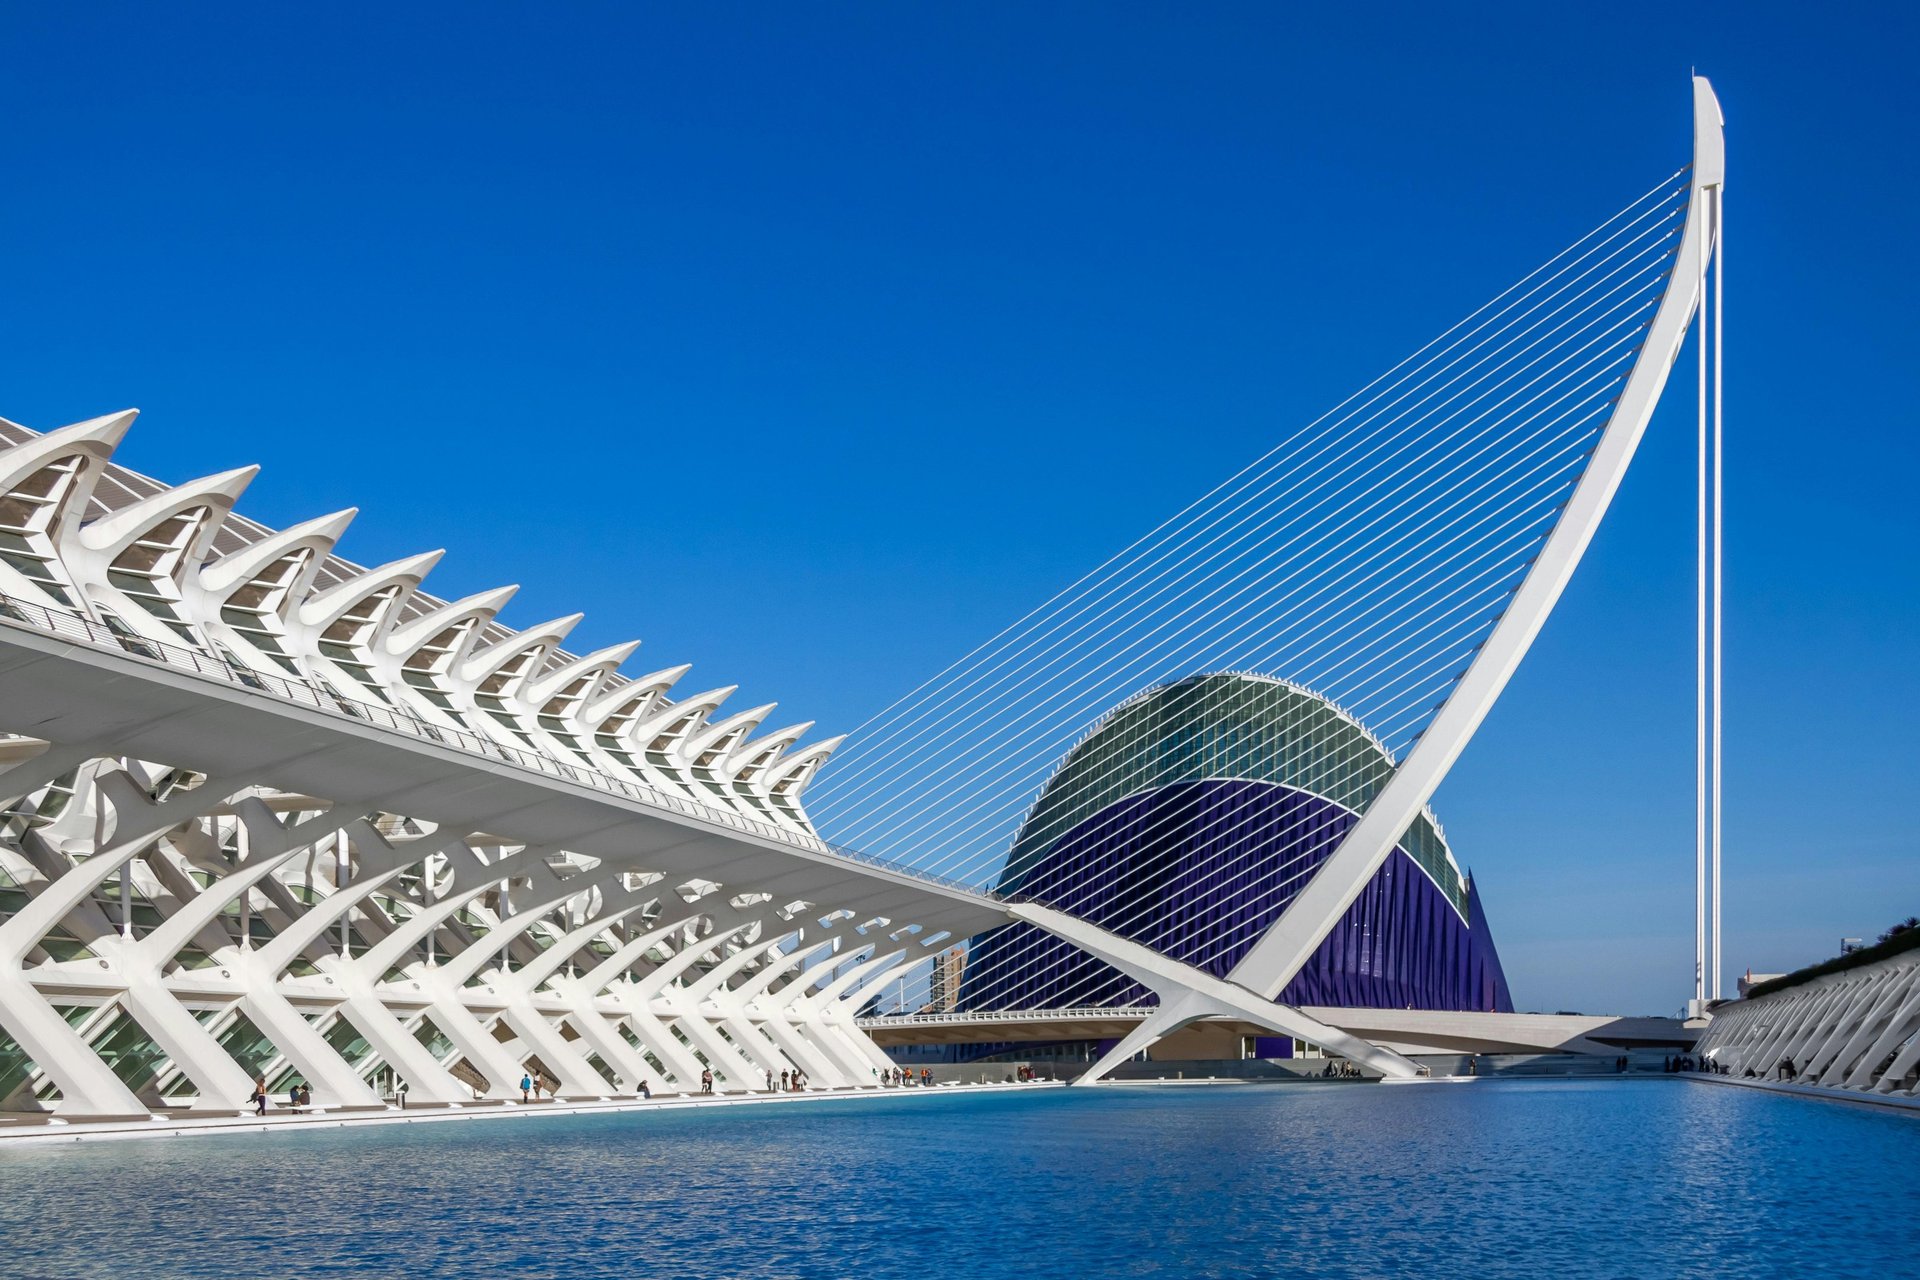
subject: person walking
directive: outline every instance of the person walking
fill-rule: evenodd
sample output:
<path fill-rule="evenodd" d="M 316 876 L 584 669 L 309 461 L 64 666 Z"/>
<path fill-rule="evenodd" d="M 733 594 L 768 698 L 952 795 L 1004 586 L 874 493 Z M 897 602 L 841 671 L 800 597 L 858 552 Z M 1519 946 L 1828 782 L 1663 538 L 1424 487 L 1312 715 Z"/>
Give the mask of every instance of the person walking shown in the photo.
<path fill-rule="evenodd" d="M 249 1100 L 255 1107 L 256 1115 L 265 1115 L 268 1099 L 267 1081 L 263 1075 L 256 1078 L 253 1088 L 253 1092 Z"/>
<path fill-rule="evenodd" d="M 534 1082 L 530 1071 L 524 1073 L 519 1085 L 522 1095 L 523 1104 L 530 1102 L 532 1091 L 534 1087 Z"/>
<path fill-rule="evenodd" d="M 710 1068 L 704 1068 L 701 1074 L 702 1094 L 710 1094 L 713 1092 L 713 1073 Z"/>

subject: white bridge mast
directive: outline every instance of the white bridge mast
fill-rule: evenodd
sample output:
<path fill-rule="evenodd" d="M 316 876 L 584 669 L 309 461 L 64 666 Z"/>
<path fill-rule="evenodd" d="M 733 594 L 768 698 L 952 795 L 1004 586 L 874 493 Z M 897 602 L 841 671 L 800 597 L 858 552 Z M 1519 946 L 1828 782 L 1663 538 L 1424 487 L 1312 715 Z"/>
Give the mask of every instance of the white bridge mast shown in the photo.
<path fill-rule="evenodd" d="M 1708 254 L 1713 266 L 1711 309 L 1708 305 L 1707 256 L 1700 261 L 1700 297 L 1698 335 L 1697 697 L 1696 806 L 1696 939 L 1694 999 L 1688 1010 L 1690 1017 L 1704 1014 L 1707 1002 L 1722 999 L 1721 861 L 1723 516 L 1722 329 L 1724 279 L 1723 242 L 1724 175 L 1701 185 L 1709 220 Z"/>
<path fill-rule="evenodd" d="M 1366 810 L 1293 900 L 1222 981 L 1186 966 L 1172 964 L 1133 943 L 1118 947 L 1106 932 L 1036 904 L 1015 905 L 1011 912 L 1100 956 L 1159 993 L 1162 1006 L 1079 1079 L 1097 1081 L 1120 1062 L 1197 1017 L 1228 1013 L 1284 1031 L 1302 1015 L 1273 1002 L 1362 890 L 1445 776 L 1525 655 L 1581 558 L 1626 471 L 1696 315 L 1706 309 L 1707 266 L 1717 255 L 1720 195 L 1724 180 L 1723 116 L 1716 96 L 1705 77 L 1694 76 L 1691 193 L 1676 262 L 1637 359 L 1583 475 L 1506 610 L 1419 739 Z M 1695 993 L 1688 1014 L 1704 1013 L 1707 984 L 1705 863 L 1718 863 L 1718 607 L 1710 640 L 1714 658 L 1710 699 L 1702 697 Z M 1376 1049 L 1376 1066 L 1389 1076 L 1410 1074 L 1410 1065 Z M 1718 566 L 1718 513 L 1715 505 L 1711 562 Z M 1717 497 L 1719 480 L 1716 430 L 1712 489 Z M 1706 418 L 1704 354 L 1700 398 L 1703 429 Z M 1718 938 L 1717 876 L 1712 934 Z M 1709 745 L 1716 748 L 1710 772 L 1705 761 Z M 1718 601 L 1718 573 L 1710 596 Z M 1709 644 L 1703 622 L 1702 652 Z"/>

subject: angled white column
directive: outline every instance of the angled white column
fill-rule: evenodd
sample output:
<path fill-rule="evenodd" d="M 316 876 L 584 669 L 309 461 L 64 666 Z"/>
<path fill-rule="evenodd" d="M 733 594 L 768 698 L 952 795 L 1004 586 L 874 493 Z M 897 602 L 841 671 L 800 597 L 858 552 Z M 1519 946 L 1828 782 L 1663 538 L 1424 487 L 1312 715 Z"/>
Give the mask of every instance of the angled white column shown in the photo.
<path fill-rule="evenodd" d="M 321 818 L 292 831 L 278 822 L 258 799 L 250 798 L 237 805 L 237 814 L 252 834 L 250 858 L 182 905 L 148 936 L 123 948 L 127 1010 L 199 1089 L 196 1110 L 233 1110 L 251 1094 L 253 1081 L 222 1048 L 212 1034 L 166 988 L 162 970 L 235 899 L 248 892 L 333 829 L 335 823 Z M 378 1100 L 322 1038 L 310 1031 L 305 1035 L 294 1032 L 292 1045 L 273 1044 L 304 1070 L 315 1067 L 314 1079 L 324 1090 L 319 1100 L 324 1105 L 378 1106 Z M 237 955 L 230 962 L 246 975 L 246 967 Z M 291 1030 L 290 1023 L 276 1022 L 282 1032 Z"/>
<path fill-rule="evenodd" d="M 248 990 L 240 1003 L 252 1021 L 292 1060 L 315 1089 L 315 1103 L 328 1106 L 384 1106 L 362 1077 L 288 1001 L 275 986 L 287 968 L 367 898 L 390 887 L 401 872 L 444 850 L 453 841 L 451 834 L 393 847 L 362 820 L 348 825 L 354 848 L 361 853 L 354 882 L 313 904 L 264 946 L 245 950 L 237 961 L 249 975 Z M 388 1064 L 408 1081 L 411 1099 L 417 1103 L 454 1102 L 470 1098 L 470 1091 L 433 1062 L 422 1046 L 407 1050 L 405 1062 L 396 1060 L 389 1051 L 402 1040 L 415 1041 L 397 1018 L 390 1024 L 382 1023 L 376 1038 L 354 1021 L 354 1025 Z M 261 810 L 242 815 L 251 830 L 265 830 L 273 820 Z"/>
<path fill-rule="evenodd" d="M 62 1098 L 53 1110 L 63 1118 L 97 1118 L 146 1117 L 150 1110 L 112 1071 L 21 973 L 0 970 L 0 1026 L 59 1088 Z"/>
<path fill-rule="evenodd" d="M 757 1023 L 791 1061 L 798 1065 L 814 1084 L 829 1087 L 843 1087 L 866 1082 L 864 1064 L 857 1070 L 808 1036 L 799 1027 L 774 1017 Z"/>
<path fill-rule="evenodd" d="M 817 1013 L 802 1022 L 778 1016 L 751 1018 L 742 1013 L 740 1025 L 757 1027 L 775 1042 L 817 1082 L 836 1086 L 869 1084 L 874 1064 L 865 1052 L 837 1031 L 829 1013 Z"/>
<path fill-rule="evenodd" d="M 902 949 L 884 938 L 867 944 L 873 952 L 869 957 L 831 978 L 818 993 L 810 996 L 807 991 L 820 979 L 810 974 L 802 974 L 792 985 L 769 994 L 764 1001 L 777 1010 L 786 1010 L 798 1017 L 821 1011 L 843 999 L 856 1000 L 869 986 L 882 986 L 896 969 L 912 961 Z"/>
<path fill-rule="evenodd" d="M 780 957 L 779 962 L 766 965 L 760 972 L 750 975 L 732 988 L 734 994 L 750 1007 L 755 1006 L 766 993 L 781 979 L 794 974 L 809 962 L 831 950 L 837 940 L 833 938 L 822 940 L 809 938 L 794 951 Z"/>
<path fill-rule="evenodd" d="M 1872 1088 L 1873 1093 L 1892 1094 L 1898 1090 L 1901 1081 L 1920 1064 L 1920 1033 L 1915 1033 L 1908 1041 L 1905 1047 L 1881 1073 L 1879 1082 Z M 1908 1090 L 1911 1095 L 1920 1096 L 1920 1089 Z"/>
<path fill-rule="evenodd" d="M 505 1100 L 519 1098 L 518 1082 L 527 1069 L 525 1061 L 517 1061 L 462 996 L 465 985 L 557 906 L 578 894 L 617 891 L 620 875 L 607 873 L 561 881 L 537 859 L 528 864 L 526 873 L 534 886 L 526 895 L 528 899 L 484 936 L 441 966 L 417 969 L 415 979 L 430 998 L 428 1017 L 488 1081 L 487 1096 Z M 551 1029 L 536 1012 L 524 1028 L 508 1023 L 530 1034 L 556 1054 L 557 1061 L 546 1064 L 569 1094 L 598 1097 L 614 1091 L 612 1084 L 603 1080 L 576 1055 L 541 1031 Z M 385 969 L 375 969 L 377 948 L 355 964 L 335 966 L 353 970 L 353 985 L 371 995 Z M 498 992 L 505 986 L 503 978 L 491 994 L 509 1004 Z"/>
<path fill-rule="evenodd" d="M 96 785 L 114 814 L 114 826 L 108 843 L 30 898 L 13 916 L 0 924 L 0 1026 L 57 1085 L 63 1096 L 55 1112 L 65 1118 L 148 1115 L 148 1109 L 58 1013 L 27 976 L 21 965 L 28 953 L 115 872 L 124 872 L 130 862 L 173 826 L 199 815 L 210 802 L 217 802 L 217 792 L 189 792 L 152 805 L 122 772 L 98 776 Z"/>
<path fill-rule="evenodd" d="M 796 1025 L 818 1025 L 825 1021 L 843 1027 L 852 1034 L 842 1037 L 855 1048 L 866 1069 L 854 1072 L 854 1083 L 871 1083 L 875 1072 L 886 1072 L 897 1066 L 872 1040 L 852 1024 L 853 1010 L 863 1003 L 868 986 L 882 986 L 896 969 L 912 960 L 896 941 L 881 935 L 850 952 L 857 957 L 861 949 L 870 949 L 872 954 L 833 977 L 824 965 L 819 973 L 802 973 L 790 986 L 762 997 L 760 1003 L 770 1022 L 784 1020 Z M 808 994 L 812 987 L 824 978 L 828 980 L 818 993 Z"/>
<path fill-rule="evenodd" d="M 761 1073 L 766 1069 L 751 1062 L 722 1036 L 702 1017 L 687 992 L 670 984 L 701 959 L 745 932 L 751 924 L 740 924 L 689 943 L 640 981 L 622 998 L 633 1003 L 643 1004 L 668 1027 L 678 1029 L 705 1056 L 708 1065 L 721 1079 L 716 1081 L 717 1089 L 723 1083 L 729 1090 L 748 1091 L 762 1084 Z"/>
<path fill-rule="evenodd" d="M 1319 1022 L 1290 1007 L 1277 1004 L 1244 988 L 1138 944 L 1083 924 L 1079 920 L 1033 903 L 1010 904 L 1010 914 L 1066 939 L 1151 988 L 1161 997 L 1161 1008 L 1074 1083 L 1094 1083 L 1147 1044 L 1198 1018 L 1209 1016 L 1231 1017 L 1321 1045 L 1389 1078 L 1414 1079 L 1420 1070 L 1401 1055 Z"/>
<path fill-rule="evenodd" d="M 1812 1046 L 1800 1075 L 1803 1080 L 1816 1083 L 1850 1039 L 1861 1033 L 1863 1027 L 1886 994 L 1885 988 L 1898 986 L 1893 974 L 1883 973 L 1869 974 L 1850 986 L 1849 997 L 1843 1008 L 1820 1029 L 1820 1034 L 1810 1042 Z"/>
<path fill-rule="evenodd" d="M 649 1064 L 641 1052 L 620 1035 L 614 1024 L 594 1006 L 598 1003 L 581 982 L 557 975 L 550 982 L 571 1008 L 564 1021 L 576 1031 L 587 1051 L 596 1054 L 622 1078 L 618 1082 L 626 1093 L 638 1093 L 643 1082 L 652 1093 L 672 1092 L 673 1086 Z"/>
<path fill-rule="evenodd" d="M 653 1012 L 649 1002 L 637 996 L 629 983 L 618 983 L 608 988 L 607 993 L 624 1011 L 624 1021 L 640 1041 L 673 1073 L 671 1087 L 680 1094 L 699 1091 L 702 1063 L 686 1044 L 674 1035 L 670 1026 Z"/>
<path fill-rule="evenodd" d="M 1833 1009 L 1845 1001 L 1845 993 L 1830 987 L 1815 990 L 1799 1003 L 1790 1020 L 1784 1023 L 1766 1044 L 1760 1062 L 1756 1064 L 1764 1073 L 1770 1074 L 1778 1059 L 1791 1059 L 1797 1068 L 1802 1056 L 1802 1043 L 1812 1028 Z"/>
<path fill-rule="evenodd" d="M 685 989 L 685 999 L 729 1039 L 761 1072 L 775 1077 L 791 1063 L 802 1067 L 825 1083 L 839 1074 L 828 1062 L 790 1042 L 789 1038 L 767 1029 L 766 1034 L 746 1017 L 745 1001 L 728 986 L 728 980 L 758 959 L 770 961 L 777 947 L 795 936 L 792 932 L 741 949 L 738 953 L 714 966 L 706 975 Z"/>
<path fill-rule="evenodd" d="M 703 915 L 711 915 L 717 921 L 730 920 L 736 913 L 724 903 L 717 905 L 711 913 L 683 905 L 670 913 L 674 918 L 629 940 L 577 982 L 578 988 L 595 1000 L 603 991 L 625 1010 L 624 1019 L 637 1038 L 675 1077 L 674 1088 L 684 1092 L 697 1090 L 701 1063 L 651 1010 L 650 997 L 639 989 L 639 985 L 622 977 L 650 951 L 689 927 Z"/>
<path fill-rule="evenodd" d="M 556 1078 L 559 1096 L 576 1099 L 610 1097 L 621 1092 L 616 1082 L 603 1078 L 552 1022 L 526 999 L 510 998 L 500 1016 L 514 1031 L 523 1045 L 529 1049 Z"/>
<path fill-rule="evenodd" d="M 1887 1021 L 1886 1026 L 1861 1055 L 1858 1063 L 1843 1081 L 1845 1087 L 1855 1089 L 1869 1088 L 1874 1082 L 1875 1067 L 1894 1052 L 1895 1048 L 1910 1036 L 1920 1035 L 1920 967 L 1916 967 L 1909 976 L 1906 997 Z"/>
<path fill-rule="evenodd" d="M 895 1065 L 869 1036 L 856 1025 L 854 1008 L 844 1005 L 829 1013 L 814 1023 L 816 1034 L 825 1037 L 835 1037 L 854 1057 L 861 1067 L 856 1076 L 856 1082 L 863 1085 L 878 1086 L 880 1074 Z"/>
<path fill-rule="evenodd" d="M 617 1082 L 604 1079 L 535 1003 L 534 993 L 541 984 L 555 981 L 560 969 L 568 964 L 589 941 L 651 901 L 651 894 L 632 892 L 624 903 L 609 901 L 591 918 L 562 937 L 521 969 L 504 975 L 498 988 L 506 1000 L 502 1017 L 558 1078 L 562 1094 L 571 1097 L 607 1096 L 621 1092 Z M 594 1021 L 590 1011 L 573 1019 L 575 1030 L 586 1037 L 581 1025 Z M 621 1059 L 600 1055 L 610 1067 Z"/>
<path fill-rule="evenodd" d="M 1818 1083 L 1831 1087 L 1840 1085 L 1848 1074 L 1848 1069 L 1876 1038 L 1888 1021 L 1907 999 L 1912 987 L 1912 973 L 1895 973 L 1889 975 L 1876 992 L 1876 996 L 1850 1029 L 1850 1034 L 1826 1056 Z"/>

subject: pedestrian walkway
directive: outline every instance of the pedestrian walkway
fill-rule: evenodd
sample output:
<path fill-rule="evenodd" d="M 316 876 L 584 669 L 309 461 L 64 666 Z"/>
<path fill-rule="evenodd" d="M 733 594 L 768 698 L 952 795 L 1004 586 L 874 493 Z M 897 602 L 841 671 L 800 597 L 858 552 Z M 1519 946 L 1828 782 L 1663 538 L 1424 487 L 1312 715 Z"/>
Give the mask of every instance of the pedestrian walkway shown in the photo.
<path fill-rule="evenodd" d="M 1679 1078 L 1695 1082 L 1739 1088 L 1753 1089 L 1825 1101 L 1856 1104 L 1920 1116 L 1920 1098 L 1871 1094 L 1858 1091 L 1786 1082 L 1700 1074 L 1682 1073 Z"/>
<path fill-rule="evenodd" d="M 873 1086 L 849 1089 L 813 1089 L 802 1092 L 668 1095 L 654 1098 L 593 1101 L 486 1102 L 442 1107 L 387 1108 L 374 1111 L 358 1111 L 252 1114 L 158 1116 L 145 1120 L 66 1122 L 58 1119 L 24 1120 L 0 1127 L 0 1151 L 14 1146 L 55 1144 L 96 1140 L 119 1140 L 278 1132 L 294 1129 L 330 1129 L 364 1125 L 417 1124 L 490 1119 L 497 1120 L 654 1110 L 756 1106 L 809 1102 L 851 1103 L 871 1099 L 927 1098 L 1064 1087 L 1050 1082 L 1027 1084 L 963 1084 L 906 1090 Z"/>

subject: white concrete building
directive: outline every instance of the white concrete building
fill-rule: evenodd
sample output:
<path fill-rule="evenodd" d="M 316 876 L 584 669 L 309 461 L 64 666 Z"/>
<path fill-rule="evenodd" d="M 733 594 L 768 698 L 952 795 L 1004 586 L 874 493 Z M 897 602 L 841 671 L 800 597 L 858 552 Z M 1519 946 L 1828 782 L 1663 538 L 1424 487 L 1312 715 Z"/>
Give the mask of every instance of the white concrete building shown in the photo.
<path fill-rule="evenodd" d="M 1702 1058 L 1736 1078 L 1754 1078 L 1866 1096 L 1920 1098 L 1920 950 L 1911 949 L 1877 961 L 1813 977 L 1786 987 L 1721 1005 L 1696 1046 Z"/>
<path fill-rule="evenodd" d="M 837 740 L 799 745 L 808 725 L 764 729 L 770 706 L 730 711 L 726 688 L 681 695 L 682 664 L 634 677 L 620 672 L 634 643 L 577 656 L 560 648 L 577 615 L 518 632 L 494 621 L 512 587 L 446 602 L 422 589 L 438 551 L 366 569 L 332 554 L 352 510 L 273 531 L 233 513 L 253 468 L 170 487 L 112 464 L 131 411 L 41 435 L 0 421 L 0 1029 L 0 1109 L 93 1118 L 240 1107 L 263 1076 L 277 1097 L 304 1080 L 319 1108 L 377 1107 L 403 1087 L 412 1105 L 515 1099 L 529 1070 L 573 1098 L 698 1089 L 707 1069 L 721 1091 L 764 1088 L 769 1074 L 799 1069 L 817 1086 L 870 1085 L 887 1061 L 852 1023 L 863 984 L 1001 917 L 985 899 L 836 856 L 811 833 L 801 795 Z"/>

